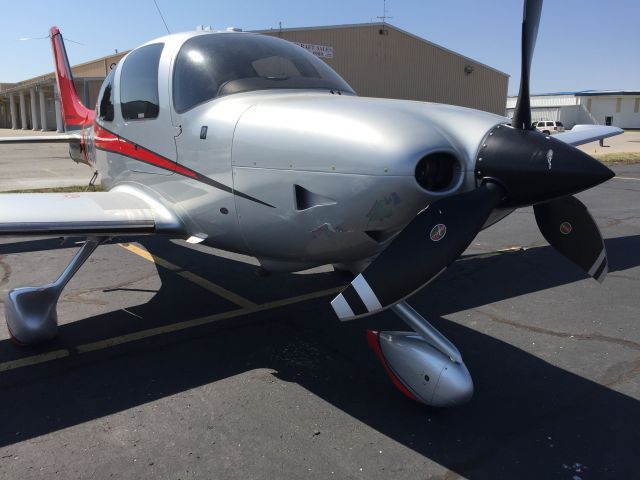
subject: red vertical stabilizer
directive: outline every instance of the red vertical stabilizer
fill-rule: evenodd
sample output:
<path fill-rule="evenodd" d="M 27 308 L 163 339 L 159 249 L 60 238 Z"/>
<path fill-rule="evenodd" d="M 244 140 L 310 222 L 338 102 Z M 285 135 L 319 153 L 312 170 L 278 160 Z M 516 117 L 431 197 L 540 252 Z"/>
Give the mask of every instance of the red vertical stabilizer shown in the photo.
<path fill-rule="evenodd" d="M 57 82 L 60 98 L 60 102 L 65 130 L 70 126 L 81 126 L 93 122 L 95 115 L 94 111 L 84 106 L 79 97 L 73 82 L 73 78 L 65 47 L 61 33 L 57 27 L 53 26 L 50 30 L 50 35 L 53 51 Z"/>

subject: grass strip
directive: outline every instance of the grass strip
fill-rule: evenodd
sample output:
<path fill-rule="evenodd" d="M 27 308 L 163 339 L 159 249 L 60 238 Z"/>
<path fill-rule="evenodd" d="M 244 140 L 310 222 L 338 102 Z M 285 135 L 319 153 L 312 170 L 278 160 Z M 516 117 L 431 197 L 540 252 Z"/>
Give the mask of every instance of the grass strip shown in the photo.
<path fill-rule="evenodd" d="M 65 193 L 88 192 L 99 192 L 104 191 L 101 185 L 87 186 L 89 185 L 78 185 L 80 186 L 56 187 L 49 188 L 29 189 L 13 190 L 9 191 L 1 192 L 0 193 Z"/>
<path fill-rule="evenodd" d="M 596 155 L 595 156 L 598 160 L 604 163 L 609 165 L 618 164 L 635 164 L 640 163 L 640 152 L 621 152 L 619 153 L 612 153 Z"/>

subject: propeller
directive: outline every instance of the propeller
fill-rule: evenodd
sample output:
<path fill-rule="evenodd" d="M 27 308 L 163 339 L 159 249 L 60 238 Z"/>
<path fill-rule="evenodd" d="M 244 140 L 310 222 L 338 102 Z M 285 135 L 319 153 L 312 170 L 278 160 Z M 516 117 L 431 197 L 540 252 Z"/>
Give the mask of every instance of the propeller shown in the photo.
<path fill-rule="evenodd" d="M 574 197 L 570 196 L 547 203 L 535 205 L 534 210 L 536 221 L 545 239 L 561 253 L 598 281 L 602 283 L 608 271 L 606 250 L 598 227 L 584 204 Z"/>
<path fill-rule="evenodd" d="M 379 312 L 411 295 L 433 280 L 461 255 L 474 239 L 496 207 L 511 208 L 533 205 L 537 223 L 545 239 L 560 252 L 597 280 L 602 281 L 607 272 L 607 258 L 603 240 L 597 226 L 585 206 L 571 195 L 599 184 L 614 176 L 612 171 L 585 153 L 562 141 L 530 129 L 529 72 L 541 14 L 542 0 L 525 0 L 522 30 L 522 70 L 520 91 L 512 125 L 498 125 L 486 135 L 479 149 L 475 167 L 478 188 L 436 201 L 419 213 L 351 284 L 330 303 L 340 320 L 347 320 Z"/>
<path fill-rule="evenodd" d="M 338 317 L 345 320 L 379 311 L 400 301 L 425 285 L 435 278 L 460 256 L 473 240 L 499 202 L 503 191 L 496 183 L 486 183 L 479 188 L 465 193 L 445 198 L 431 204 L 411 221 L 365 271 L 358 275 L 348 287 L 331 302 Z"/>
<path fill-rule="evenodd" d="M 530 71 L 538 30 L 541 14 L 543 0 L 525 0 L 522 27 L 521 52 L 521 73 L 519 94 L 512 122 L 512 127 L 520 129 L 531 129 L 530 93 L 529 87 L 530 79 Z"/>

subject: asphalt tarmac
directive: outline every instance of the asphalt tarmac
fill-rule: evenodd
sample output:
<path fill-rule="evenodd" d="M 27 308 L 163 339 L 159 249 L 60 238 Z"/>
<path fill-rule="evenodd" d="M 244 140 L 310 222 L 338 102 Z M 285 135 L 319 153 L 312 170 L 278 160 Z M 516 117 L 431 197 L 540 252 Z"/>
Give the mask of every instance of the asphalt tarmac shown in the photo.
<path fill-rule="evenodd" d="M 618 178 L 581 195 L 605 235 L 611 273 L 602 285 L 588 278 L 546 244 L 536 226 L 531 208 L 520 210 L 479 235 L 462 259 L 409 301 L 458 346 L 475 381 L 475 396 L 468 405 L 449 409 L 424 408 L 399 394 L 365 342 L 365 329 L 407 330 L 391 312 L 344 324 L 336 320 L 329 305 L 332 293 L 349 279 L 325 267 L 301 274 L 257 275 L 253 260 L 161 238 L 101 246 L 67 287 L 59 304 L 60 331 L 57 340 L 39 348 L 19 348 L 9 341 L 5 324 L 0 325 L 0 479 L 217 478 L 502 479 L 590 479 L 638 477 L 640 427 L 640 164 L 615 168 Z M 55 280 L 73 254 L 80 239 L 13 239 L 0 242 L 0 295 L 12 288 Z"/>

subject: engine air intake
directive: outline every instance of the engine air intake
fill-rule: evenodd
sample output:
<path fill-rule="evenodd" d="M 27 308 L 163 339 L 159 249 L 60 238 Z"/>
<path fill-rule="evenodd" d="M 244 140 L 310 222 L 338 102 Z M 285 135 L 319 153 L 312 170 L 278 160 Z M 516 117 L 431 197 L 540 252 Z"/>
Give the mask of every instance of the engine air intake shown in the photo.
<path fill-rule="evenodd" d="M 421 159 L 416 167 L 415 174 L 416 179 L 420 186 L 431 192 L 440 192 L 445 191 L 452 187 L 460 172 L 460 166 L 456 157 L 450 153 L 442 152 L 437 152 L 428 155 Z"/>

